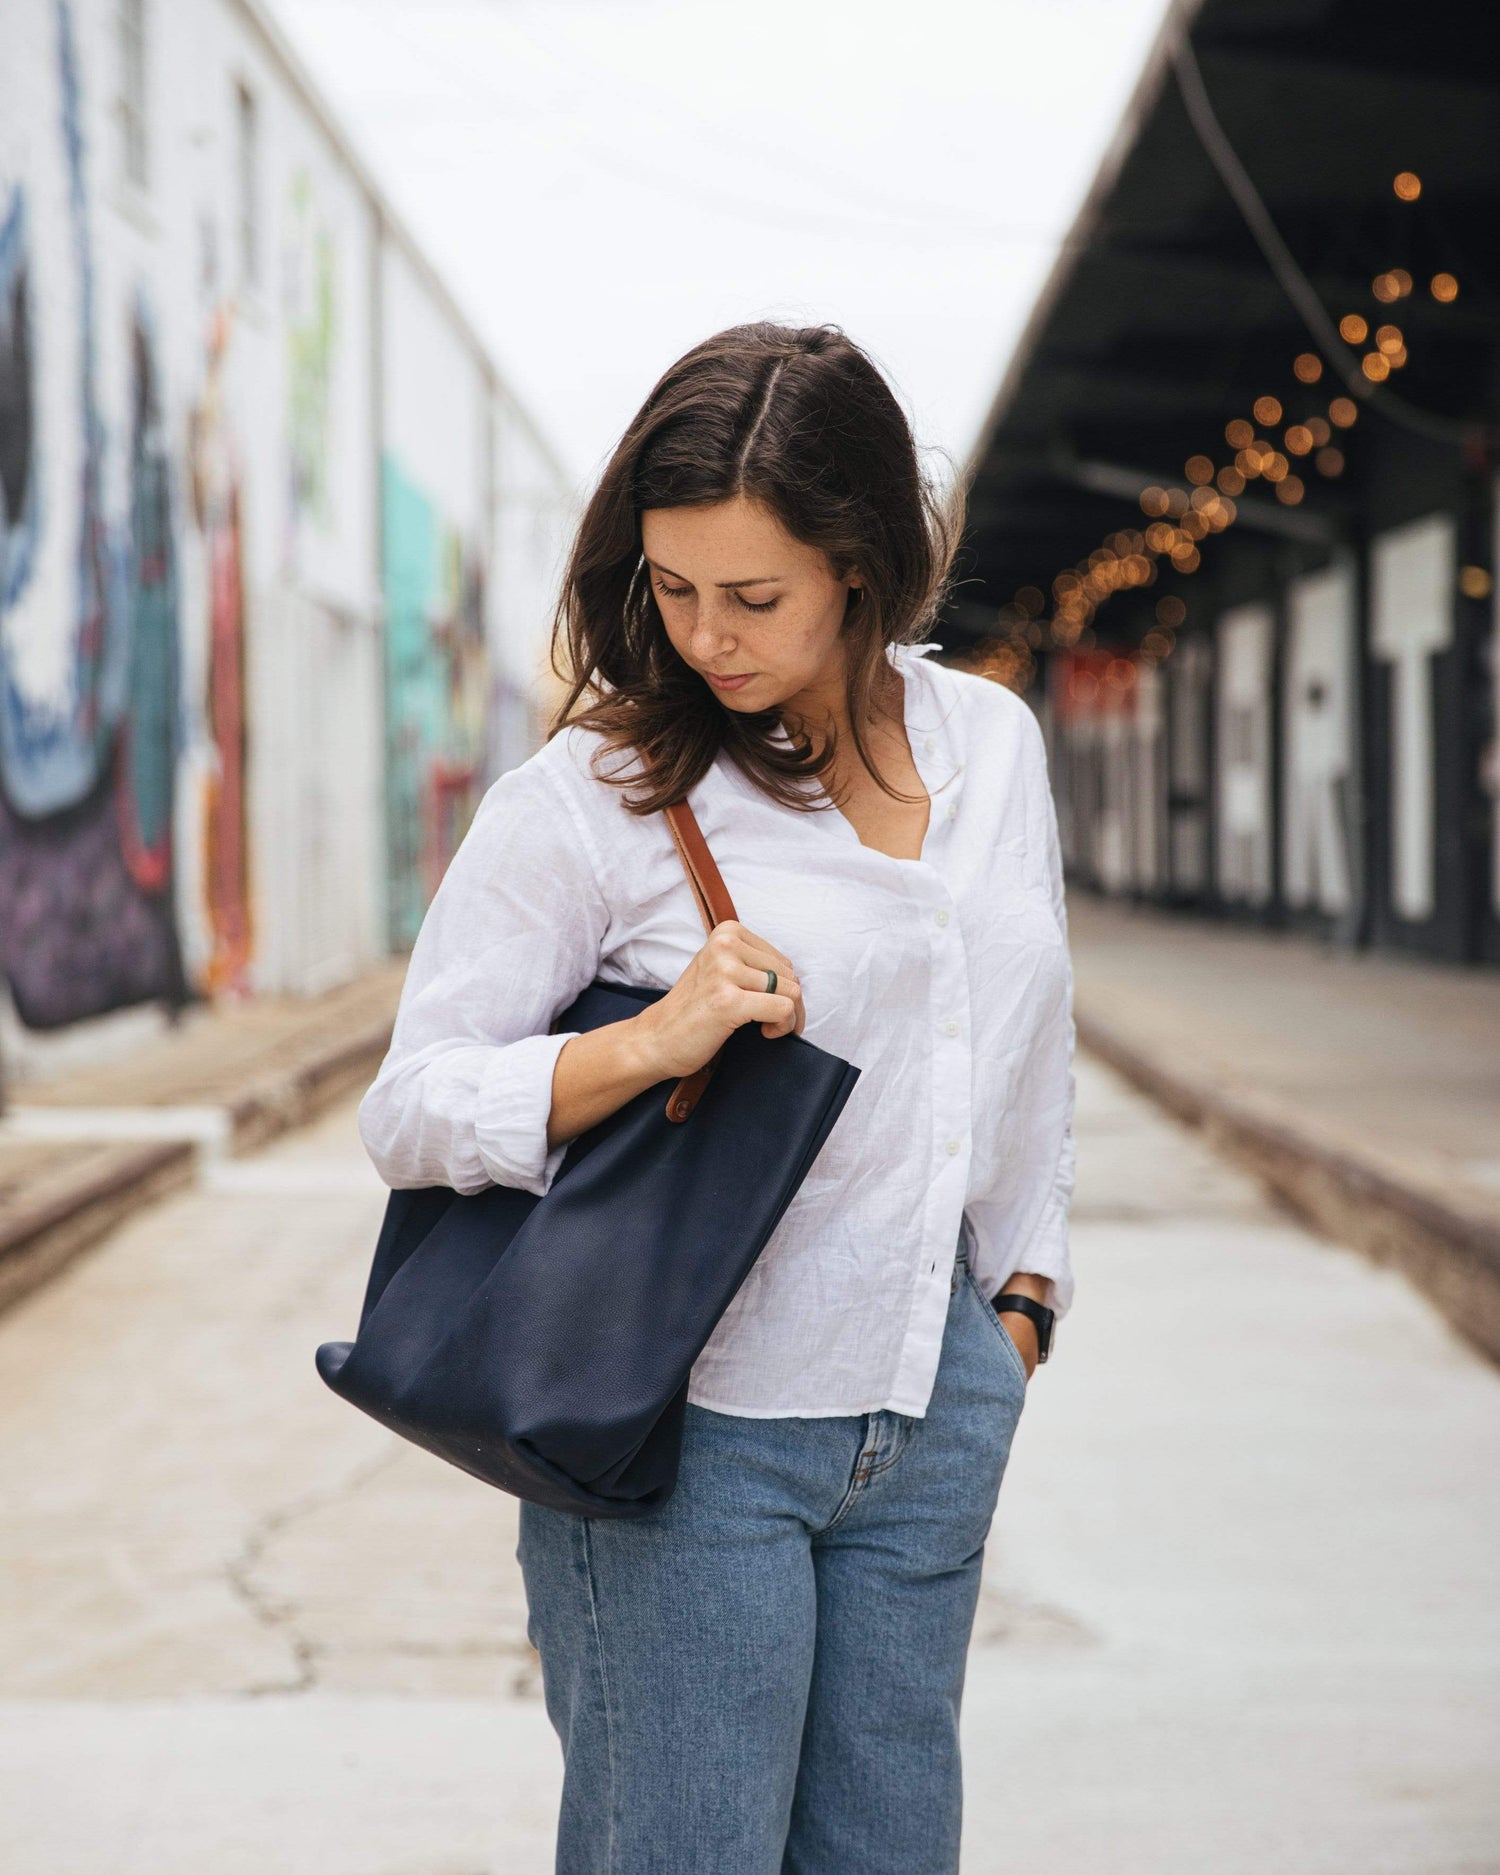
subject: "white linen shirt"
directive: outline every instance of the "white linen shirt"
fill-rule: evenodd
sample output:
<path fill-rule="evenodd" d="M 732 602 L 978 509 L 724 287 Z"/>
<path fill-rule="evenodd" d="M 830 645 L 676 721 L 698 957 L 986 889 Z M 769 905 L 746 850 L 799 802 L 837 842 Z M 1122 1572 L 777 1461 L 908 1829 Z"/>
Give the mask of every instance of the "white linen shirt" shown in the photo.
<path fill-rule="evenodd" d="M 885 1409 L 922 1417 L 935 1380 L 961 1227 L 975 1278 L 988 1295 L 1019 1269 L 1043 1274 L 1059 1314 L 1072 1300 L 1066 1217 L 1074 1173 L 1071 982 L 1056 826 L 1039 726 L 1024 702 L 1003 687 L 926 661 L 923 647 L 896 650 L 912 756 L 933 803 L 919 860 L 897 859 L 865 845 L 836 807 L 801 812 L 775 803 L 722 755 L 688 797 L 744 923 L 792 959 L 804 988 L 807 1039 L 856 1065 L 862 1073 L 827 1143 L 691 1372 L 689 1399 L 712 1410 L 750 1416 L 852 1415 Z M 570 1033 L 548 1028 L 592 978 L 667 989 L 705 941 L 700 917 L 664 820 L 633 815 L 589 767 L 599 736 L 573 728 L 489 787 L 439 886 L 414 944 L 389 1051 L 358 1112 L 360 1135 L 383 1180 L 393 1188 L 445 1185 L 468 1194 L 494 1183 L 544 1193 L 567 1149 L 546 1147 L 553 1066 Z"/>

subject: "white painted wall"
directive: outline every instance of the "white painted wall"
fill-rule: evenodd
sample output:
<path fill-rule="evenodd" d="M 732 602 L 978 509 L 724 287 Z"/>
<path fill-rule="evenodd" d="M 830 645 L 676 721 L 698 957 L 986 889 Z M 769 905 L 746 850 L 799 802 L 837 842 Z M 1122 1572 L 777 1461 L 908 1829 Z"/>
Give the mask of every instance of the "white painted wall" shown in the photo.
<path fill-rule="evenodd" d="M 1353 772 L 1355 582 L 1352 566 L 1337 564 L 1292 582 L 1288 591 L 1288 636 L 1284 696 L 1283 892 L 1288 905 L 1338 915 L 1348 910 L 1352 901 L 1352 873 L 1346 805 Z"/>
<path fill-rule="evenodd" d="M 1385 533 L 1374 541 L 1371 552 L 1371 654 L 1392 666 L 1391 775 L 1392 815 L 1392 910 L 1413 922 L 1431 917 L 1435 906 L 1435 767 L 1432 656 L 1452 643 L 1455 566 L 1455 530 L 1452 516 L 1437 513 Z"/>
<path fill-rule="evenodd" d="M 1227 901 L 1254 906 L 1264 904 L 1271 894 L 1270 695 L 1273 617 L 1269 607 L 1257 603 L 1234 608 L 1220 617 L 1217 628 L 1218 679 L 1216 688 L 1217 818 L 1217 882 L 1221 894 Z"/>

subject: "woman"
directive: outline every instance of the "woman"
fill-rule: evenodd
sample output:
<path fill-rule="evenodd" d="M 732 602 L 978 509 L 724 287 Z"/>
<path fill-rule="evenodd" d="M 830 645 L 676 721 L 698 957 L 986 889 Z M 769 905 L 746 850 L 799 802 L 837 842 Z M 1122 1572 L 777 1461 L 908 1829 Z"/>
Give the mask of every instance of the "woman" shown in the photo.
<path fill-rule="evenodd" d="M 519 1553 L 549 1712 L 565 1751 L 559 1875 L 936 1875 L 956 1869 L 960 1826 L 959 1704 L 984 1545 L 1028 1378 L 1071 1294 L 1065 1220 L 1072 1179 L 1070 982 L 1055 826 L 1036 719 L 1008 690 L 927 662 L 916 644 L 945 586 L 953 532 L 925 485 L 906 420 L 877 369 L 837 330 L 750 325 L 711 338 L 667 372 L 620 443 L 582 519 L 559 610 L 573 692 L 545 749 L 491 786 L 436 895 L 413 951 L 391 1050 L 359 1112 L 363 1140 L 388 1185 L 547 1189 L 569 1141 L 649 1086 L 692 1072 L 746 1022 L 777 1038 L 798 1031 L 862 1069 L 854 1094 L 803 1186 L 693 1369 L 678 1488 L 664 1509 L 638 1521 L 597 1520 L 522 1504 Z M 721 924 L 707 940 L 659 808 L 686 794 L 745 922 Z M 632 1019 L 579 1036 L 549 1026 L 594 975 L 667 990 Z"/>

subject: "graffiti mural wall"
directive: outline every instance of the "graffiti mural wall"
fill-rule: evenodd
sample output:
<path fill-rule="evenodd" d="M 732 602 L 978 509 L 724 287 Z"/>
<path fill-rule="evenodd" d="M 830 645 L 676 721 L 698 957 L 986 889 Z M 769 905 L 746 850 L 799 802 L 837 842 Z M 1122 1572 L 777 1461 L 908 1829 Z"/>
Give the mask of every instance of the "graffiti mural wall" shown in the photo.
<path fill-rule="evenodd" d="M 120 9 L 111 0 L 7 0 L 0 12 L 0 1020 L 15 1039 L 139 1004 L 322 989 L 410 939 L 489 779 L 532 747 L 536 721 L 523 700 L 544 628 L 566 483 L 464 321 L 250 5 L 214 0 L 143 10 L 144 56 L 124 56 Z M 495 541 L 507 540 L 505 577 L 495 578 Z"/>
<path fill-rule="evenodd" d="M 399 254 L 386 256 L 384 282 L 387 445 L 382 460 L 382 569 L 386 622 L 386 793 L 390 939 L 397 947 L 412 942 L 426 904 L 470 820 L 487 780 L 486 733 L 491 684 L 486 584 L 489 472 L 493 445 L 487 388 L 473 358 L 448 332 L 432 285 Z"/>
<path fill-rule="evenodd" d="M 127 305 L 100 304 L 97 238 L 91 219 L 85 81 L 71 7 L 61 1 L 44 10 L 48 55 L 4 83 L 0 153 L 0 781 L 0 965 L 21 1021 L 42 1029 L 147 998 L 182 999 L 185 989 L 174 914 L 173 790 L 178 742 L 178 589 L 162 376 L 149 293 L 142 288 Z M 111 316 L 128 332 L 124 372 L 106 382 L 100 368 L 100 323 Z"/>

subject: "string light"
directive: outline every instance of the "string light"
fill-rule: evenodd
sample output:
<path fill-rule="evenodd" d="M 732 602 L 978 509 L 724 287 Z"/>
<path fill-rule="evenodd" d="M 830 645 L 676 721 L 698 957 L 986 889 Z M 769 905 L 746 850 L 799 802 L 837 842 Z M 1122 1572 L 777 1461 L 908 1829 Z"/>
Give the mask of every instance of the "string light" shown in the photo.
<path fill-rule="evenodd" d="M 1190 575 L 1202 565 L 1198 542 L 1232 524 L 1238 516 L 1234 500 L 1250 480 L 1263 476 L 1280 504 L 1295 506 L 1306 497 L 1306 485 L 1288 458 L 1309 458 L 1320 475 L 1332 479 L 1345 473 L 1346 455 L 1332 441 L 1335 431 L 1352 428 L 1360 415 L 1355 399 L 1341 394 L 1329 402 L 1328 413 L 1289 423 L 1282 436 L 1287 455 L 1257 435 L 1256 426 L 1271 432 L 1283 423 L 1282 401 L 1267 393 L 1252 404 L 1255 426 L 1241 417 L 1226 422 L 1223 436 L 1235 452 L 1233 463 L 1217 468 L 1206 453 L 1189 456 L 1182 471 L 1191 491 L 1152 485 L 1140 492 L 1139 504 L 1149 523 L 1143 533 L 1121 529 L 1053 582 L 1054 614 L 1048 625 L 1054 645 L 1084 649 L 1096 643 L 1091 622 L 1099 606 L 1120 590 L 1154 583 L 1157 558 L 1168 559 L 1174 572 Z M 1360 360 L 1364 377 L 1377 385 L 1409 361 L 1403 329 L 1389 322 L 1373 331 L 1365 315 L 1351 311 L 1339 320 L 1339 336 L 1353 348 L 1371 344 Z M 1186 620 L 1186 606 L 1171 593 L 1155 602 L 1156 623 L 1143 636 L 1134 662 L 1119 657 L 1104 665 L 1104 687 L 1125 692 L 1136 682 L 1138 666 L 1158 662 L 1173 650 L 1173 633 Z M 1022 588 L 1001 616 L 1040 644 L 1044 627 L 1036 621 L 1046 602 L 1039 588 Z M 1413 277 L 1399 266 L 1374 275 L 1370 293 L 1380 304 L 1391 304 L 1413 293 Z M 1306 350 L 1293 358 L 1291 372 L 1300 385 L 1319 384 L 1326 368 L 1321 355 Z M 1493 590 L 1488 569 L 1468 565 L 1459 571 L 1459 588 L 1468 598 L 1484 598 Z M 1416 202 L 1424 189 L 1419 175 L 1406 169 L 1393 177 L 1393 193 L 1404 202 Z M 1428 289 L 1438 303 L 1451 303 L 1459 294 L 1458 278 L 1446 271 L 1432 275 Z M 1075 673 L 1074 697 L 1099 695 L 1102 687 L 1095 673 Z"/>

